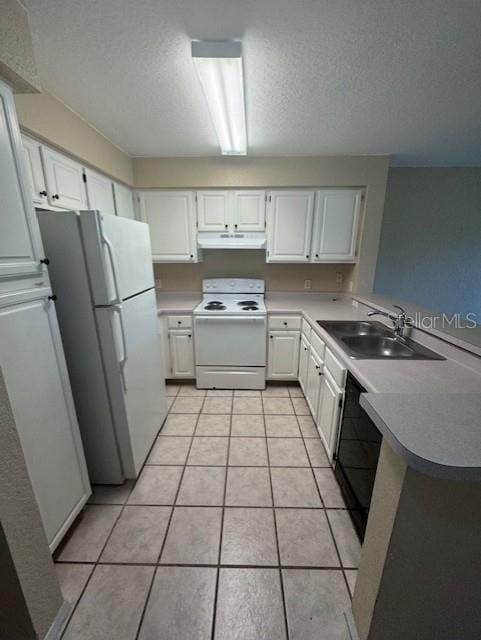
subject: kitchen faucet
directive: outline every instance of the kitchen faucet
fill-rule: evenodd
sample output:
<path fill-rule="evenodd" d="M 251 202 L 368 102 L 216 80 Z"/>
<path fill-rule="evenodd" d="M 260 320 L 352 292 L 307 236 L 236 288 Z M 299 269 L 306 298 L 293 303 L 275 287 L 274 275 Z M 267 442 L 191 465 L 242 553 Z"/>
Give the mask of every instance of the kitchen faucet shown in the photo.
<path fill-rule="evenodd" d="M 399 338 L 403 338 L 404 329 L 406 325 L 407 313 L 403 308 L 398 305 L 393 305 L 393 307 L 399 310 L 399 314 L 392 314 L 382 311 L 371 311 L 367 314 L 369 317 L 377 315 L 381 315 L 386 317 L 390 319 L 393 323 L 393 327 L 394 335 Z"/>

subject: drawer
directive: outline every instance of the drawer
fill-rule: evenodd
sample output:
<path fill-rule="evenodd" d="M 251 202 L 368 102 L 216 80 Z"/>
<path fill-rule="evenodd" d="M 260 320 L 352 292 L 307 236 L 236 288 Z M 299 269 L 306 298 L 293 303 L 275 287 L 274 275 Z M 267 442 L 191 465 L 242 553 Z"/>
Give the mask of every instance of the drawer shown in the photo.
<path fill-rule="evenodd" d="M 344 389 L 345 384 L 346 372 L 346 368 L 337 358 L 328 347 L 325 352 L 325 366 L 329 371 L 332 377 L 339 386 L 341 390 Z"/>
<path fill-rule="evenodd" d="M 171 329 L 179 328 L 180 329 L 185 329 L 192 328 L 192 316 L 186 315 L 178 315 L 174 316 L 168 316 L 168 328 Z"/>
<path fill-rule="evenodd" d="M 315 331 L 312 330 L 310 340 L 311 348 L 315 351 L 320 359 L 324 361 L 325 355 L 325 349 L 326 349 L 324 341 L 319 337 Z"/>
<path fill-rule="evenodd" d="M 302 333 L 309 339 L 312 331 L 311 326 L 305 319 L 302 319 L 301 330 L 302 328 Z"/>
<path fill-rule="evenodd" d="M 301 316 L 269 316 L 268 323 L 269 329 L 278 330 L 300 330 L 301 326 Z"/>

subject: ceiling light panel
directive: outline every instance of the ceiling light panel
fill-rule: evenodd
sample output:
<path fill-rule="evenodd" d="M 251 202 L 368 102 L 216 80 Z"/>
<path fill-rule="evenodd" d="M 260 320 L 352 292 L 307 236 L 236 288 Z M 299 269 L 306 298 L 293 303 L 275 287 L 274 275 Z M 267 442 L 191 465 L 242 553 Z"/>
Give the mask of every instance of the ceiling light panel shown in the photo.
<path fill-rule="evenodd" d="M 219 142 L 223 155 L 246 155 L 247 149 L 247 141 L 242 54 L 242 45 L 239 41 L 224 42 L 193 41 L 192 46 L 192 55 L 194 63 L 207 103 L 210 114 Z"/>

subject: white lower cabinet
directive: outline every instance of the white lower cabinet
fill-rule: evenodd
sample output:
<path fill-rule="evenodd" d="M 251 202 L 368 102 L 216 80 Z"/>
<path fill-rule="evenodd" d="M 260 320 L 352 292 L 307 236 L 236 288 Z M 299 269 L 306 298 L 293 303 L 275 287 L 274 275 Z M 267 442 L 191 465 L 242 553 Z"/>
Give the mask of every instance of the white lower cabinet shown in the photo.
<path fill-rule="evenodd" d="M 300 331 L 273 331 L 269 331 L 268 356 L 268 379 L 280 379 L 284 380 L 297 379 L 298 375 Z"/>
<path fill-rule="evenodd" d="M 317 418 L 317 425 L 319 433 L 327 452 L 330 461 L 332 461 L 336 446 L 337 432 L 337 427 L 342 404 L 343 392 L 337 384 L 327 368 L 325 368 L 320 387 L 319 400 Z"/>
<path fill-rule="evenodd" d="M 38 504 L 50 549 L 54 550 L 90 495 L 90 485 L 60 336 L 54 304 L 46 298 L 50 292 L 47 288 L 45 297 L 29 298 L 29 292 L 13 295 L 0 301 L 0 362 L 32 485 Z"/>
<path fill-rule="evenodd" d="M 172 378 L 195 378 L 194 355 L 194 351 L 192 329 L 182 329 L 180 330 L 170 330 L 168 335 L 170 355 L 171 373 Z"/>
<path fill-rule="evenodd" d="M 301 387 L 304 393 L 306 393 L 307 387 L 308 372 L 309 356 L 309 348 L 310 346 L 309 341 L 303 332 L 301 336 L 299 362 L 298 379 Z"/>
<path fill-rule="evenodd" d="M 311 347 L 308 354 L 307 375 L 307 380 L 305 392 L 305 397 L 311 412 L 314 418 L 317 416 L 321 379 L 323 370 L 323 362 L 315 350 Z"/>

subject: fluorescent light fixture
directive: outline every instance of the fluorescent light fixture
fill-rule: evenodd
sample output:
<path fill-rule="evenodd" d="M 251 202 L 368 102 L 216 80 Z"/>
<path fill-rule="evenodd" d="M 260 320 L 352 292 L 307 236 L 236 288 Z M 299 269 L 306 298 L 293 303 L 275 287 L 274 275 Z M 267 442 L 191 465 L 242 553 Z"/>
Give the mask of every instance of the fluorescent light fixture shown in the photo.
<path fill-rule="evenodd" d="M 220 144 L 222 155 L 247 155 L 247 138 L 243 78 L 242 47 L 241 42 L 235 41 L 218 42 L 206 41 L 192 41 L 192 55 L 195 67 L 201 83 L 211 117 Z"/>

